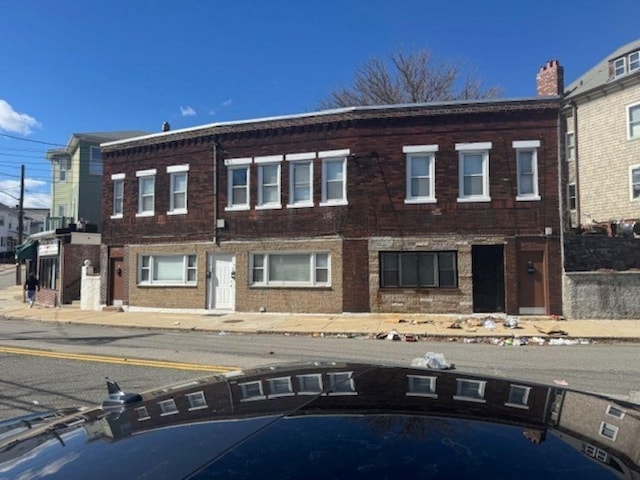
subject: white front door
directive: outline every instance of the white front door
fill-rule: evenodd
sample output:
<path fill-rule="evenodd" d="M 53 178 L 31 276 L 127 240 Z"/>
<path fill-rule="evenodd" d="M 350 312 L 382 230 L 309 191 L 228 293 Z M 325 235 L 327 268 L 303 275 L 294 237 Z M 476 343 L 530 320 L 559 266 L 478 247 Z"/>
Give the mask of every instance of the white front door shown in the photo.
<path fill-rule="evenodd" d="M 208 288 L 207 308 L 219 310 L 235 310 L 235 256 L 231 254 L 209 254 L 207 264 Z"/>

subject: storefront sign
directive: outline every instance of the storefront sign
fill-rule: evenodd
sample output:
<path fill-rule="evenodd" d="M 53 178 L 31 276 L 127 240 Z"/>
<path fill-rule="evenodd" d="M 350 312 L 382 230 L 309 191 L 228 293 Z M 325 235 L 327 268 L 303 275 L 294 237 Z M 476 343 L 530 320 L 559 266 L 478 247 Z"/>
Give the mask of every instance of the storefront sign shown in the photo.
<path fill-rule="evenodd" d="M 41 256 L 58 255 L 59 251 L 59 242 L 56 238 L 51 240 L 40 240 L 38 248 L 38 255 Z"/>

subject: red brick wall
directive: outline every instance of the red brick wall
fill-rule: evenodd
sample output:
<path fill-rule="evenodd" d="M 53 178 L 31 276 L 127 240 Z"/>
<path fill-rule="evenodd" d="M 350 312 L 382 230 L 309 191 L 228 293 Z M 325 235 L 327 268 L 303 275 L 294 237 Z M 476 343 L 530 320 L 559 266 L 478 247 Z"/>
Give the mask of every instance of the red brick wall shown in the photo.
<path fill-rule="evenodd" d="M 84 260 L 88 259 L 94 267 L 94 273 L 98 271 L 100 267 L 100 245 L 64 244 L 62 252 L 62 259 L 63 279 L 64 283 L 60 292 L 60 300 L 62 304 L 67 304 L 71 303 L 75 300 L 80 300 L 81 274 Z"/>

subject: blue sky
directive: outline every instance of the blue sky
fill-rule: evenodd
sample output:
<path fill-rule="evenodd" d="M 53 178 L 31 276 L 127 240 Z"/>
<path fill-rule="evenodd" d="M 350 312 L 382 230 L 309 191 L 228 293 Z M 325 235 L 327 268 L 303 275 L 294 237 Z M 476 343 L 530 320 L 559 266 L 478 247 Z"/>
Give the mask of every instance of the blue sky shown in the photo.
<path fill-rule="evenodd" d="M 350 84 L 356 67 L 372 57 L 383 57 L 394 51 L 429 48 L 437 58 L 466 64 L 488 85 L 501 85 L 505 98 L 534 97 L 536 72 L 548 60 L 557 58 L 564 67 L 567 85 L 617 48 L 640 37 L 640 0 L 547 0 L 525 1 L 503 0 L 450 0 L 446 3 L 426 0 L 325 0 L 321 2 L 285 0 L 258 1 L 146 0 L 22 0 L 2 2 L 0 10 L 0 202 L 12 206 L 19 195 L 20 165 L 26 165 L 26 206 L 48 207 L 51 181 L 50 164 L 45 158 L 46 149 L 66 145 L 72 133 L 123 130 L 159 131 L 164 120 L 175 129 L 217 122 L 313 111 L 332 89 Z"/>

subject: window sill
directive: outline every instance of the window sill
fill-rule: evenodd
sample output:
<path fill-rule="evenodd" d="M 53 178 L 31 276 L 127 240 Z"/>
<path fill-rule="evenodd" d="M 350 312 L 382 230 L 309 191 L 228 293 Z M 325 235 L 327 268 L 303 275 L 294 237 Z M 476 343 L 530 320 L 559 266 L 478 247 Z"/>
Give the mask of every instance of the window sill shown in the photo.
<path fill-rule="evenodd" d="M 287 203 L 286 208 L 313 208 L 314 206 L 315 205 L 311 202 L 305 203 L 300 202 L 302 203 L 288 204 Z"/>
<path fill-rule="evenodd" d="M 437 199 L 435 198 L 412 198 L 408 199 L 405 199 L 404 202 L 406 204 L 433 204 L 437 203 Z"/>
<path fill-rule="evenodd" d="M 483 203 L 492 202 L 491 197 L 483 196 L 474 196 L 470 197 L 458 197 L 457 200 L 458 203 L 467 203 L 480 202 L 478 203 L 485 202 Z"/>
<path fill-rule="evenodd" d="M 405 396 L 416 397 L 422 397 L 438 399 L 438 395 L 437 394 L 423 393 L 414 393 L 410 392 L 405 394 L 407 395 Z"/>
<path fill-rule="evenodd" d="M 167 283 L 137 283 L 136 285 L 137 287 L 146 288 L 160 287 L 164 288 L 169 287 L 174 288 L 190 288 L 197 287 L 197 283 L 192 283 L 187 284 Z"/>
<path fill-rule="evenodd" d="M 304 285 L 300 284 L 286 285 L 281 285 L 259 284 L 253 284 L 248 286 L 249 288 L 262 289 L 319 289 L 330 289 L 332 285 L 328 284 L 316 285 L 308 284 Z"/>
<path fill-rule="evenodd" d="M 518 196 L 516 197 L 516 201 L 540 201 L 541 199 L 542 198 L 538 195 L 528 195 L 524 196 Z"/>
<path fill-rule="evenodd" d="M 166 214 L 171 216 L 176 215 L 185 215 L 188 213 L 186 209 L 182 210 L 181 208 L 181 210 L 177 210 L 167 211 Z"/>
<path fill-rule="evenodd" d="M 116 215 L 112 215 L 111 214 L 110 219 L 121 219 L 123 218 L 123 214 L 118 214 Z"/>
<path fill-rule="evenodd" d="M 478 403 L 486 403 L 486 400 L 477 398 L 469 397 L 464 396 L 454 395 L 453 399 L 456 400 L 473 402 Z"/>
<path fill-rule="evenodd" d="M 229 206 L 225 207 L 225 211 L 246 211 L 250 210 L 250 206 L 248 205 L 238 205 L 234 206 Z"/>
<path fill-rule="evenodd" d="M 267 210 L 282 209 L 282 205 L 280 204 L 267 204 L 263 205 L 258 205 L 254 208 L 257 210 Z"/>
<path fill-rule="evenodd" d="M 321 207 L 325 207 L 340 206 L 345 206 L 349 204 L 346 200 L 342 200 L 340 201 L 323 202 L 319 203 L 320 208 Z"/>
<path fill-rule="evenodd" d="M 136 217 L 151 217 L 155 215 L 155 213 L 153 212 L 143 212 L 141 213 L 136 213 Z"/>
<path fill-rule="evenodd" d="M 528 405 L 509 403 L 505 403 L 505 406 L 514 408 L 528 410 L 529 408 L 529 406 Z"/>

